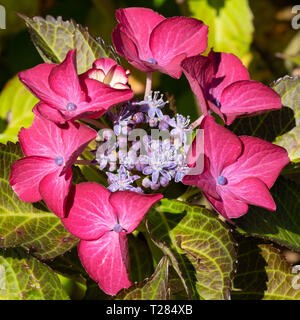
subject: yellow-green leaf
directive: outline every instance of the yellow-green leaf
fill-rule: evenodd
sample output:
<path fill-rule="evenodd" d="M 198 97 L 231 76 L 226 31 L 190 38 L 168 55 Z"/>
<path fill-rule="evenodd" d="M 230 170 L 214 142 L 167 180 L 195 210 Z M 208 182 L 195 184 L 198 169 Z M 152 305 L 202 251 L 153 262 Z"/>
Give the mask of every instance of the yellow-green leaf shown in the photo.
<path fill-rule="evenodd" d="M 16 142 L 18 139 L 18 133 L 21 127 L 29 127 L 33 121 L 34 115 L 32 112 L 33 108 L 38 101 L 23 85 L 19 80 L 17 76 L 15 77 L 8 81 L 8 82 L 3 89 L 0 95 L 0 119 L 3 125 L 3 128 L 0 133 L 0 142 L 5 143 L 8 141 Z"/>

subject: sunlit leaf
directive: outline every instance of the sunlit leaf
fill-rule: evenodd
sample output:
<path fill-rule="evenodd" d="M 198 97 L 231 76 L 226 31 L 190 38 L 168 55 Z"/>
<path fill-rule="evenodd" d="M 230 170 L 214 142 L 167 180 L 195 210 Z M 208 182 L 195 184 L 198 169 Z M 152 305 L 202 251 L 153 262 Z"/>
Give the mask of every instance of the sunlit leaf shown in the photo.
<path fill-rule="evenodd" d="M 231 286 L 231 279 L 234 268 L 235 254 L 234 243 L 230 234 L 229 228 L 219 220 L 215 214 L 201 206 L 191 205 L 179 201 L 173 200 L 163 199 L 160 206 L 155 210 L 151 210 L 147 216 L 147 223 L 149 232 L 153 240 L 169 257 L 172 265 L 178 274 L 185 288 L 189 298 L 198 299 L 228 299 Z"/>
<path fill-rule="evenodd" d="M 275 143 L 283 147 L 288 151 L 291 161 L 296 162 L 300 162 L 300 77 L 291 77 L 287 76 L 283 78 L 276 81 L 273 86 L 274 90 L 281 96 L 283 106 L 286 106 L 292 109 L 294 113 L 294 121 L 295 127 L 287 133 L 283 135 L 276 138 Z"/>
<path fill-rule="evenodd" d="M 47 16 L 46 19 L 39 17 L 28 18 L 24 15 L 20 15 L 24 20 L 30 32 L 32 40 L 38 51 L 45 62 L 59 63 L 63 61 L 68 51 L 75 48 L 77 49 L 77 68 L 79 73 L 83 73 L 92 66 L 92 64 L 96 59 L 115 55 L 111 47 L 105 45 L 101 38 L 94 38 L 88 33 L 88 29 L 83 27 L 72 20 L 70 21 L 63 21 L 61 17 L 55 18 L 51 16 Z"/>
<path fill-rule="evenodd" d="M 239 243 L 238 252 L 238 258 L 237 273 L 234 278 L 234 288 L 232 292 L 232 298 L 242 300 L 242 299 L 253 300 L 300 300 L 300 290 L 295 285 L 296 276 L 297 271 L 293 273 L 293 268 L 284 258 L 277 249 L 271 245 L 265 244 L 257 244 L 254 239 L 249 238 Z"/>
<path fill-rule="evenodd" d="M 27 254 L 23 249 L 10 249 L 6 250 L 0 249 L 0 300 L 69 300 L 68 296 L 64 290 L 57 275 L 48 267 L 41 262 Z"/>
<path fill-rule="evenodd" d="M 125 290 L 118 295 L 116 299 L 125 300 L 168 300 L 168 275 L 169 261 L 166 256 L 161 259 L 153 275 L 148 279 L 138 285 L 134 285 L 127 290 Z"/>
<path fill-rule="evenodd" d="M 254 29 L 252 21 L 253 19 L 252 13 L 247 0 L 188 0 L 188 5 L 193 17 L 202 20 L 205 24 L 209 26 L 208 49 L 212 48 L 216 51 L 228 52 L 233 53 L 239 57 L 242 58 L 248 53 L 252 39 L 252 34 Z"/>
<path fill-rule="evenodd" d="M 32 112 L 33 108 L 38 101 L 22 84 L 19 80 L 17 76 L 16 76 L 10 80 L 3 89 L 0 95 L 0 118 L 3 124 L 3 128 L 0 132 L 0 142 L 5 143 L 8 141 L 16 142 L 18 139 L 18 133 L 21 127 L 29 127 L 33 121 L 34 115 Z"/>

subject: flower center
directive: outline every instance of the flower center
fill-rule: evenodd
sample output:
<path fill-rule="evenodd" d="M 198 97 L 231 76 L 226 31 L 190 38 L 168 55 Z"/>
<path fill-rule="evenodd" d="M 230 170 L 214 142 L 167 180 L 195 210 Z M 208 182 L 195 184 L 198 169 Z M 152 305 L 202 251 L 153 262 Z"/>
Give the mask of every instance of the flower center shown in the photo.
<path fill-rule="evenodd" d="M 219 176 L 217 179 L 217 181 L 219 185 L 223 185 L 227 184 L 227 179 L 223 176 Z"/>
<path fill-rule="evenodd" d="M 69 111 L 73 111 L 77 109 L 77 107 L 73 102 L 72 104 L 71 102 L 67 104 L 66 109 Z"/>
<path fill-rule="evenodd" d="M 116 224 L 113 229 L 114 232 L 120 233 L 123 229 L 120 224 Z"/>
<path fill-rule="evenodd" d="M 59 156 L 55 158 L 54 162 L 55 162 L 57 166 L 62 166 L 64 162 L 64 160 L 62 156 Z"/>
<path fill-rule="evenodd" d="M 218 107 L 219 109 L 220 107 L 220 102 L 216 99 L 215 99 L 211 101 Z"/>
<path fill-rule="evenodd" d="M 149 63 L 153 64 L 157 64 L 157 62 L 154 58 L 150 58 L 146 61 Z"/>

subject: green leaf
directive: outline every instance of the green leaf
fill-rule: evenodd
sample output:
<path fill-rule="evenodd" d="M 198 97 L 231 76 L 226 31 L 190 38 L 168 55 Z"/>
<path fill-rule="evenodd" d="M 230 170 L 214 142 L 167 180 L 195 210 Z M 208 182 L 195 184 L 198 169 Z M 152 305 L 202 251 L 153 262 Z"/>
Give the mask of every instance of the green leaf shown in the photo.
<path fill-rule="evenodd" d="M 241 58 L 243 58 L 249 51 L 252 38 L 252 34 L 254 30 L 253 23 L 253 16 L 247 0 L 222 0 L 224 1 L 216 0 L 187 0 L 192 17 L 202 20 L 205 24 L 209 26 L 208 45 L 208 50 L 213 47 L 215 51 L 229 52 L 234 54 Z"/>
<path fill-rule="evenodd" d="M 0 249 L 0 300 L 70 300 L 63 288 L 57 275 L 48 267 L 41 262 L 25 253 L 23 249 L 10 249 L 6 250 Z"/>
<path fill-rule="evenodd" d="M 166 256 L 161 259 L 153 275 L 148 279 L 138 285 L 134 285 L 128 289 L 121 292 L 117 295 L 116 299 L 119 300 L 167 300 L 169 296 L 168 281 L 168 277 L 169 261 Z"/>
<path fill-rule="evenodd" d="M 295 127 L 287 133 L 281 136 L 277 137 L 274 143 L 283 147 L 288 151 L 291 161 L 296 162 L 300 162 L 300 76 L 294 77 L 285 76 L 285 77 L 276 81 L 273 86 L 274 89 L 281 97 L 283 105 L 292 109 L 294 113 L 294 119 L 293 124 L 295 124 Z"/>
<path fill-rule="evenodd" d="M 8 81 L 8 82 L 2 91 L 0 95 L 0 118 L 4 126 L 0 132 L 0 142 L 5 143 L 8 141 L 16 142 L 18 139 L 18 133 L 21 127 L 29 127 L 33 121 L 34 115 L 31 110 L 38 101 L 22 84 L 19 80 L 17 76 L 15 77 Z"/>
<path fill-rule="evenodd" d="M 272 142 L 276 139 L 276 137 L 284 134 L 290 130 L 294 127 L 294 113 L 290 108 L 286 107 L 282 107 L 280 110 L 272 111 L 264 113 L 260 115 L 236 119 L 229 129 L 239 136 L 244 135 L 252 136 L 260 138 L 267 141 Z"/>
<path fill-rule="evenodd" d="M 239 244 L 238 251 L 238 258 L 237 273 L 234 278 L 234 288 L 232 292 L 232 298 L 240 300 L 244 299 L 249 300 L 256 300 L 260 299 L 267 300 L 300 300 L 300 290 L 296 288 L 293 284 L 297 279 L 297 275 L 292 273 L 293 272 L 292 268 L 276 248 L 268 244 L 257 244 L 257 242 L 250 238 L 243 241 Z"/>
<path fill-rule="evenodd" d="M 137 236 L 131 234 L 127 236 L 129 249 L 130 259 L 130 278 L 132 282 L 142 282 L 145 278 L 150 276 L 153 272 L 153 263 L 151 254 L 148 246 L 146 240 L 142 236 L 140 232 Z"/>
<path fill-rule="evenodd" d="M 280 177 L 271 190 L 271 193 L 277 206 L 276 212 L 271 212 L 265 209 L 257 207 L 251 207 L 247 214 L 237 219 L 233 219 L 237 227 L 237 231 L 244 234 L 256 236 L 271 240 L 294 250 L 300 252 L 300 190 L 297 184 L 282 177 Z"/>
<path fill-rule="evenodd" d="M 170 289 L 170 300 L 187 300 L 188 298 L 186 291 L 182 282 L 180 278 L 175 270 L 171 265 L 169 268 L 169 276 L 168 285 Z"/>
<path fill-rule="evenodd" d="M 171 260 L 172 265 L 178 274 L 186 290 L 188 297 L 194 299 L 205 299 L 209 300 L 218 299 L 228 299 L 231 286 L 231 280 L 234 269 L 235 253 L 234 245 L 229 229 L 215 214 L 201 206 L 191 205 L 175 200 L 162 199 L 160 206 L 150 211 L 147 216 L 147 225 L 149 233 L 154 241 Z"/>
<path fill-rule="evenodd" d="M 0 145 L 0 237 L 0 247 L 5 248 L 21 246 L 31 251 L 32 255 L 40 259 L 52 259 L 64 253 L 69 250 L 77 244 L 77 239 L 75 238 L 66 231 L 59 218 L 49 211 L 42 202 L 34 204 L 20 201 L 18 197 L 13 191 L 9 183 L 9 179 L 12 163 L 23 156 L 19 144 L 8 143 L 7 145 Z"/>
<path fill-rule="evenodd" d="M 55 18 L 51 16 L 47 16 L 45 20 L 41 17 L 36 17 L 30 18 L 24 15 L 19 16 L 25 21 L 31 35 L 31 38 L 38 51 L 45 62 L 61 63 L 65 58 L 68 51 L 72 49 L 77 49 L 77 69 L 79 73 L 82 73 L 91 67 L 94 61 L 99 58 L 112 56 L 112 57 L 116 58 L 112 47 L 105 45 L 101 38 L 94 38 L 88 33 L 88 29 L 83 27 L 72 20 L 70 21 L 63 21 L 61 17 Z"/>

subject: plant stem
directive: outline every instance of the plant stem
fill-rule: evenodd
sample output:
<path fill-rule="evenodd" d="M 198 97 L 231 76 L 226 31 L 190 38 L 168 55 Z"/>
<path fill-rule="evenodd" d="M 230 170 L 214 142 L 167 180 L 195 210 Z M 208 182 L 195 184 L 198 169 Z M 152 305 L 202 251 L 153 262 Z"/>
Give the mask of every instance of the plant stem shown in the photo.
<path fill-rule="evenodd" d="M 99 163 L 91 163 L 91 161 L 87 160 L 78 160 L 73 164 L 82 165 L 96 165 Z"/>
<path fill-rule="evenodd" d="M 189 187 L 184 194 L 177 198 L 177 200 L 185 202 L 189 199 L 187 198 L 189 198 L 197 194 L 201 194 L 201 193 L 200 189 L 193 187 Z"/>
<path fill-rule="evenodd" d="M 199 126 L 200 126 L 201 123 L 204 118 L 204 115 L 201 116 L 194 122 L 190 125 L 190 127 L 192 130 Z"/>
<path fill-rule="evenodd" d="M 146 99 L 146 97 L 150 94 L 152 85 L 152 72 L 148 72 L 147 74 L 146 85 L 144 99 Z"/>
<path fill-rule="evenodd" d="M 86 119 L 82 119 L 80 120 L 84 122 L 92 125 L 99 129 L 105 129 L 110 128 L 100 122 L 96 120 L 92 119 L 90 119 L 84 118 Z"/>

